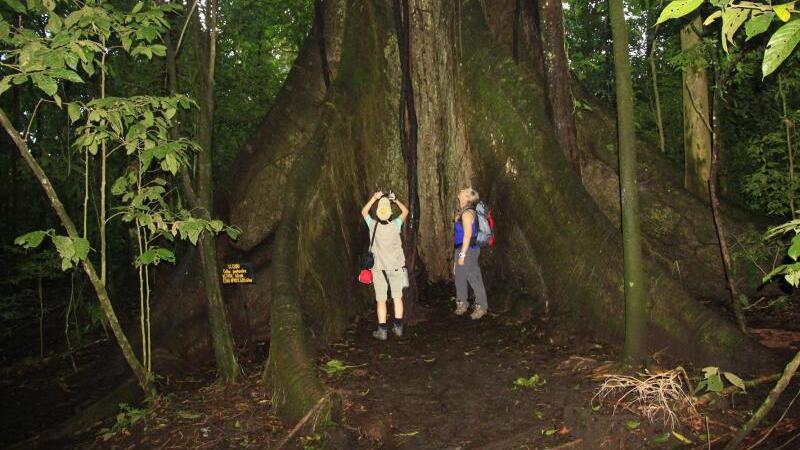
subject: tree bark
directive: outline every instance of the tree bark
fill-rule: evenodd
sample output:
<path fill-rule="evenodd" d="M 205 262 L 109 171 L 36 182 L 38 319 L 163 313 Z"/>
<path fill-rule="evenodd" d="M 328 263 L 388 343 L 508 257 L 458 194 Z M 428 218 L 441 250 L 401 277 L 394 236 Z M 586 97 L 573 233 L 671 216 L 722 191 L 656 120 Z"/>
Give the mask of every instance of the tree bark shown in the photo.
<path fill-rule="evenodd" d="M 418 126 L 413 83 L 413 56 L 410 0 L 395 0 L 395 23 L 398 40 L 398 56 L 402 75 L 399 114 L 399 130 L 401 145 L 405 166 L 405 177 L 407 181 L 408 203 L 409 214 L 406 220 L 404 238 L 406 265 L 409 276 L 409 287 L 405 290 L 404 299 L 404 313 L 408 323 L 413 322 L 417 313 L 417 286 L 415 269 L 417 257 L 417 236 L 420 218 L 417 165 L 418 131 Z"/>
<path fill-rule="evenodd" d="M 198 202 L 198 211 L 203 219 L 211 219 L 213 211 L 213 141 L 212 137 L 214 108 L 214 86 L 216 47 L 216 25 L 217 5 L 214 0 L 209 0 L 206 5 L 207 35 L 202 35 L 199 20 L 195 22 L 200 72 L 199 95 L 198 140 L 202 149 L 197 160 L 197 170 L 196 191 Z M 234 382 L 239 374 L 239 368 L 227 310 L 222 294 L 217 263 L 216 237 L 205 231 L 199 238 L 199 246 L 203 271 L 203 278 L 208 305 L 208 316 L 215 359 L 220 376 L 227 382 Z"/>
<path fill-rule="evenodd" d="M 685 168 L 684 187 L 702 199 L 708 199 L 708 182 L 709 178 L 712 140 L 712 134 L 710 117 L 709 88 L 707 70 L 699 64 L 690 64 L 682 70 L 684 141 L 684 152 Z M 698 12 L 680 31 L 681 47 L 682 52 L 690 54 L 701 41 L 698 31 L 702 30 L 703 25 L 701 17 Z"/>
<path fill-rule="evenodd" d="M 616 93 L 618 138 L 619 144 L 620 189 L 622 216 L 623 263 L 623 272 L 625 304 L 625 342 L 622 357 L 629 363 L 638 365 L 642 362 L 646 354 L 645 332 L 647 307 L 645 293 L 647 289 L 642 270 L 642 254 L 639 215 L 636 152 L 636 140 L 634 127 L 632 78 L 630 68 L 628 34 L 623 8 L 623 0 L 609 0 L 609 11 L 613 37 L 614 65 Z"/>
<path fill-rule="evenodd" d="M 577 142 L 577 132 L 574 114 L 574 101 L 571 89 L 571 74 L 565 49 L 564 30 L 562 4 L 560 0 L 538 0 L 539 12 L 539 25 L 543 50 L 545 75 L 550 116 L 558 143 L 570 161 L 575 172 L 580 178 L 581 170 L 581 157 Z"/>

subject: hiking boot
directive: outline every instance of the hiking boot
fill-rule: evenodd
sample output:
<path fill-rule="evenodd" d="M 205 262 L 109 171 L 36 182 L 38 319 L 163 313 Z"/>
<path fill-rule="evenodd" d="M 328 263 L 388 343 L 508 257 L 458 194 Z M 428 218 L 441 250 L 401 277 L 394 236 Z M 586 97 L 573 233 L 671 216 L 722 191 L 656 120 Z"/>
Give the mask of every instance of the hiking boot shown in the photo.
<path fill-rule="evenodd" d="M 456 302 L 456 308 L 454 312 L 455 315 L 460 316 L 467 312 L 467 303 L 465 302 Z"/>
<path fill-rule="evenodd" d="M 392 331 L 398 338 L 403 336 L 403 325 L 398 324 L 394 324 L 392 327 Z"/>
<path fill-rule="evenodd" d="M 486 314 L 487 310 L 479 305 L 475 305 L 474 309 L 470 316 L 471 320 L 477 320 L 484 316 Z"/>
<path fill-rule="evenodd" d="M 379 340 L 383 341 L 387 340 L 388 334 L 387 329 L 383 327 L 380 327 L 372 333 L 373 337 Z"/>

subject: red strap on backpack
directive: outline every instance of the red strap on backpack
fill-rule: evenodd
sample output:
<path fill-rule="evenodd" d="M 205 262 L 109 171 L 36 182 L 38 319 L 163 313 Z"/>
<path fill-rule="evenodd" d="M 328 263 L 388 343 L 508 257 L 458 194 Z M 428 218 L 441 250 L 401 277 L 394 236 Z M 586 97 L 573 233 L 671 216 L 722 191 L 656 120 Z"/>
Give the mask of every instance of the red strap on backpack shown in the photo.
<path fill-rule="evenodd" d="M 491 210 L 489 210 L 487 214 L 487 216 L 490 228 L 492 231 L 492 235 L 490 236 L 489 243 L 489 247 L 493 247 L 495 242 L 495 224 Z"/>
<path fill-rule="evenodd" d="M 359 274 L 358 277 L 358 281 L 362 283 L 362 284 L 369 285 L 373 283 L 373 279 L 371 270 L 369 269 L 362 269 Z"/>

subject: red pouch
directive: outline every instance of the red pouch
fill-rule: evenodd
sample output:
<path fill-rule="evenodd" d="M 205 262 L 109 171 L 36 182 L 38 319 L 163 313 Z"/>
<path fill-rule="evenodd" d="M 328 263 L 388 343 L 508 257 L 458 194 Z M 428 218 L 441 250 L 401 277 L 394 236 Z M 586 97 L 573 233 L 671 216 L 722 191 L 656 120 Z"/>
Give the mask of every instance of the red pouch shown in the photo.
<path fill-rule="evenodd" d="M 369 285 L 373 283 L 373 279 L 371 270 L 369 269 L 362 269 L 359 274 L 358 277 L 358 281 L 366 285 Z"/>

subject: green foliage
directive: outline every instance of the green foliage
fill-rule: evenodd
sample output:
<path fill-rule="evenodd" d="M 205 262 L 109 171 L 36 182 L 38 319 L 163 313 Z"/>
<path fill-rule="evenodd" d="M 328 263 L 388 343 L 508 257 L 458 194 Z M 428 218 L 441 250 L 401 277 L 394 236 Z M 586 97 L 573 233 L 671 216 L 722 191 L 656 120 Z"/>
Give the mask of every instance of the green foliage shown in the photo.
<path fill-rule="evenodd" d="M 740 377 L 730 372 L 722 371 L 717 367 L 705 367 L 703 370 L 704 375 L 702 380 L 696 385 L 694 393 L 696 395 L 702 392 L 707 392 L 720 393 L 725 388 L 723 378 L 728 381 L 731 385 L 736 386 L 744 392 L 746 389 L 744 382 Z"/>
<path fill-rule="evenodd" d="M 784 235 L 793 234 L 786 251 L 786 255 L 792 262 L 781 264 L 776 267 L 764 277 L 763 281 L 766 282 L 777 276 L 782 276 L 786 282 L 795 287 L 800 287 L 800 219 L 796 219 L 774 228 L 768 231 L 765 239 L 769 240 L 784 236 Z"/>
<path fill-rule="evenodd" d="M 704 0 L 673 0 L 666 6 L 658 18 L 656 23 L 659 24 L 668 20 L 682 17 L 697 9 L 702 4 Z"/>
<path fill-rule="evenodd" d="M 537 374 L 535 374 L 528 378 L 521 377 L 516 379 L 513 384 L 515 389 L 520 388 L 526 388 L 530 389 L 540 387 L 546 384 L 546 379 L 542 378 Z"/>
<path fill-rule="evenodd" d="M 792 183 L 792 176 L 787 170 L 789 164 L 784 131 L 779 129 L 753 138 L 744 147 L 750 160 L 757 164 L 752 172 L 742 177 L 742 188 L 747 197 L 748 206 L 755 210 L 763 211 L 770 215 L 782 216 L 791 215 L 790 199 L 797 198 L 800 188 L 796 182 Z M 794 113 L 800 119 L 800 114 Z"/>
<path fill-rule="evenodd" d="M 110 428 L 104 428 L 100 430 L 100 437 L 105 441 L 107 441 L 119 433 L 128 429 L 142 420 L 149 417 L 154 414 L 150 409 L 131 406 L 126 403 L 119 403 L 120 412 L 116 415 L 114 425 Z"/>
<path fill-rule="evenodd" d="M 764 53 L 764 58 L 762 66 L 762 72 L 764 77 L 775 71 L 786 59 L 796 47 L 800 39 L 800 18 L 796 18 L 781 26 L 771 37 Z"/>
<path fill-rule="evenodd" d="M 352 368 L 361 367 L 357 365 L 346 365 L 341 361 L 337 359 L 332 359 L 321 366 L 321 370 L 325 372 L 326 374 L 331 375 L 345 371 Z"/>
<path fill-rule="evenodd" d="M 15 244 L 27 249 L 32 248 L 38 248 L 43 242 L 48 236 L 54 245 L 61 259 L 61 268 L 65 271 L 75 266 L 88 257 L 90 246 L 88 240 L 81 238 L 73 238 L 56 234 L 54 229 L 50 229 L 45 231 L 37 230 L 20 236 L 15 239 Z"/>
<path fill-rule="evenodd" d="M 717 18 L 721 18 L 722 25 L 720 32 L 721 44 L 725 52 L 729 52 L 729 44 L 735 44 L 735 36 L 744 24 L 746 41 L 767 31 L 774 17 L 778 17 L 784 24 L 772 34 L 765 50 L 762 65 L 762 76 L 766 77 L 775 71 L 795 49 L 800 41 L 800 20 L 797 16 L 798 12 L 795 8 L 795 1 L 778 5 L 774 5 L 770 3 L 748 2 L 736 2 L 732 0 L 708 0 L 717 10 L 706 19 L 705 26 L 713 23 Z M 658 23 L 671 19 L 675 19 L 685 16 L 696 9 L 702 4 L 702 0 L 674 0 L 663 10 L 659 18 Z"/>

